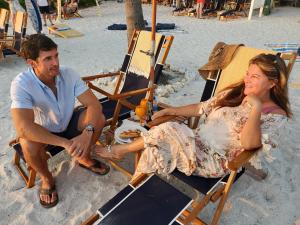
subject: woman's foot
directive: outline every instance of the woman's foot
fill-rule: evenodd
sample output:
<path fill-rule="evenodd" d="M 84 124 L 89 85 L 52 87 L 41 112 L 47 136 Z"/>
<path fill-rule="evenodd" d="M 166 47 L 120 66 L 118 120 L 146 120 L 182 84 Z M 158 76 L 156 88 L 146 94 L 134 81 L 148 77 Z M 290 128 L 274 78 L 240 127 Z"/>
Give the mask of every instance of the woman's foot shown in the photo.
<path fill-rule="evenodd" d="M 98 156 L 102 158 L 111 160 L 115 160 L 119 161 L 123 159 L 124 155 L 120 154 L 116 149 L 116 146 L 111 146 L 111 145 L 104 147 L 98 145 L 94 145 L 96 146 L 93 149 L 94 153 Z"/>

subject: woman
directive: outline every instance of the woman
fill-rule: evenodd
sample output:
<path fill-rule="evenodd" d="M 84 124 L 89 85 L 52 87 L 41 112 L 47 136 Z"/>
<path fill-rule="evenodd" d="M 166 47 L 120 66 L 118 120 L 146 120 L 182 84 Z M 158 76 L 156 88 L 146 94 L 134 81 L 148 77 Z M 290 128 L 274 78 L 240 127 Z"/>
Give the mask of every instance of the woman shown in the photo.
<path fill-rule="evenodd" d="M 254 167 L 261 168 L 262 155 L 270 156 L 269 151 L 271 147 L 275 147 L 275 142 L 278 129 L 291 115 L 287 90 L 287 69 L 283 60 L 277 55 L 271 55 L 261 54 L 250 60 L 248 70 L 243 81 L 224 90 L 216 96 L 205 102 L 181 107 L 169 108 L 160 111 L 153 115 L 153 119 L 166 115 L 191 116 L 200 116 L 205 120 L 197 129 L 193 130 L 184 125 L 173 122 L 168 122 L 152 128 L 149 132 L 130 144 L 118 145 L 103 148 L 99 146 L 95 147 L 95 153 L 102 158 L 121 159 L 126 153 L 144 150 L 135 173 L 147 173 L 156 172 L 166 174 L 170 173 L 176 168 L 188 175 L 197 175 L 205 177 L 221 177 L 228 171 L 227 162 L 243 151 L 263 146 L 262 150 L 250 161 Z"/>

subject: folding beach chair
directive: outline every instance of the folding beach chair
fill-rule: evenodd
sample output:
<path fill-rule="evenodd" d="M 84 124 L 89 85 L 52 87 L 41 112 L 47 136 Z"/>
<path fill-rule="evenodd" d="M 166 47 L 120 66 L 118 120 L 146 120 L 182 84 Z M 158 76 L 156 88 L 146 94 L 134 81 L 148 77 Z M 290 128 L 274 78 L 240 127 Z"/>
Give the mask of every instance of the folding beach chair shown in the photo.
<path fill-rule="evenodd" d="M 9 10 L 2 8 L 0 8 L 0 39 L 2 39 L 6 36 L 8 31 L 9 17 Z"/>
<path fill-rule="evenodd" d="M 65 20 L 76 17 L 78 18 L 82 18 L 83 17 L 79 14 L 78 10 L 78 6 L 79 2 L 80 1 L 74 0 L 74 2 L 67 0 L 63 7 L 62 14 L 62 15 Z M 76 8 L 75 6 L 70 6 L 70 4 L 76 4 Z"/>
<path fill-rule="evenodd" d="M 150 88 L 148 88 L 149 80 L 151 58 L 150 55 L 151 32 L 145 31 L 134 31 L 129 47 L 128 51 L 125 57 L 120 71 L 104 74 L 95 75 L 82 78 L 91 89 L 98 92 L 106 97 L 99 99 L 103 107 L 103 112 L 107 120 L 107 125 L 111 125 L 111 130 L 114 130 L 118 121 L 129 117 L 130 111 L 135 109 L 136 106 L 140 104 L 141 99 L 145 97 L 147 92 L 154 91 Z M 155 57 L 155 77 L 154 84 L 158 81 L 162 72 L 162 69 L 170 49 L 173 40 L 173 36 L 167 36 L 156 33 L 156 48 L 154 53 Z M 96 86 L 92 82 L 100 78 L 106 78 L 109 77 L 116 77 L 117 79 L 113 93 L 108 93 L 107 91 L 103 90 Z"/>
<path fill-rule="evenodd" d="M 130 225 L 142 224 L 207 224 L 198 217 L 199 212 L 210 202 L 214 202 L 219 201 L 210 224 L 218 224 L 224 206 L 233 183 L 243 174 L 244 170 L 242 167 L 259 149 L 245 150 L 233 160 L 228 163 L 230 173 L 220 178 L 206 178 L 195 176 L 187 176 L 176 170 L 172 174 L 180 180 L 202 193 L 203 197 L 199 200 L 191 200 L 180 191 L 174 191 L 174 187 L 167 183 L 162 181 L 157 175 L 151 175 L 149 179 L 144 173 L 134 180 L 126 187 L 99 209 L 97 213 L 93 215 L 84 222 L 83 225 L 98 224 L 108 224 L 112 225 L 117 224 L 132 224 Z M 274 53 L 276 52 L 255 49 L 246 47 L 240 47 L 236 52 L 232 60 L 226 68 L 221 71 L 211 71 L 206 83 L 201 100 L 203 101 L 208 99 L 221 90 L 229 85 L 240 81 L 246 72 L 249 60 L 253 57 L 261 53 Z M 288 61 L 288 72 L 290 73 L 296 57 L 294 53 L 289 54 L 282 54 L 281 57 Z M 158 125 L 165 120 L 161 119 L 149 123 L 150 126 Z M 175 117 L 167 116 L 166 120 Z M 170 200 L 171 206 L 166 205 Z M 179 201 L 174 203 L 173 198 Z"/>
<path fill-rule="evenodd" d="M 130 111 L 135 109 L 136 106 L 140 104 L 141 99 L 145 98 L 147 93 L 153 92 L 153 89 L 148 87 L 150 70 L 150 54 L 151 32 L 147 31 L 134 31 L 129 47 L 128 51 L 124 59 L 123 64 L 120 70 L 116 72 L 85 77 L 82 78 L 90 88 L 107 97 L 105 97 L 98 100 L 102 103 L 103 112 L 106 118 L 106 125 L 111 126 L 106 136 L 107 136 L 106 144 L 110 144 L 111 138 L 118 122 L 130 117 Z M 173 40 L 173 36 L 167 36 L 157 33 L 156 34 L 156 46 L 154 54 L 155 56 L 155 78 L 154 83 L 156 84 L 159 79 Z M 96 79 L 108 77 L 113 77 L 117 77 L 115 88 L 112 94 L 105 91 L 95 86 L 92 82 Z M 122 172 L 129 177 L 133 176 L 129 171 L 115 162 L 110 161 L 111 165 Z M 136 154 L 136 162 L 138 158 L 138 154 Z"/>
<path fill-rule="evenodd" d="M 27 13 L 18 11 L 16 14 L 14 27 L 13 36 L 9 36 L 7 35 L 2 39 L 0 39 L 0 55 L 1 53 L 4 57 L 7 55 L 12 55 L 16 54 L 20 56 L 21 56 L 21 51 L 20 53 L 21 48 L 21 44 L 22 40 L 25 36 L 26 32 L 27 20 Z"/>

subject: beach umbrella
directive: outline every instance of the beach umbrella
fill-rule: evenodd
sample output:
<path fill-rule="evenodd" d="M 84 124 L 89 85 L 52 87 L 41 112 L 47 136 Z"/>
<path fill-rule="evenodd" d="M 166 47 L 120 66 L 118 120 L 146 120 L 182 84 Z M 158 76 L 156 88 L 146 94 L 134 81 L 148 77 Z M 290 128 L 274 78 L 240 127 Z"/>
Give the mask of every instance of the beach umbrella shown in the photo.
<path fill-rule="evenodd" d="M 39 9 L 35 0 L 25 0 L 25 2 L 26 10 L 30 19 L 32 23 L 32 25 L 34 29 L 37 33 L 40 33 L 42 29 L 42 23 L 41 16 L 39 10 Z"/>
<path fill-rule="evenodd" d="M 155 74 L 154 74 L 155 56 L 155 44 L 156 26 L 156 11 L 157 7 L 156 4 L 156 0 L 152 0 L 152 27 L 151 34 L 152 32 L 151 39 L 151 47 L 150 51 L 151 57 L 150 72 L 149 81 L 150 79 L 148 87 L 153 89 L 154 87 L 154 78 Z M 153 98 L 153 94 L 154 90 L 152 91 L 150 91 L 150 95 L 148 97 L 149 100 L 152 100 Z"/>

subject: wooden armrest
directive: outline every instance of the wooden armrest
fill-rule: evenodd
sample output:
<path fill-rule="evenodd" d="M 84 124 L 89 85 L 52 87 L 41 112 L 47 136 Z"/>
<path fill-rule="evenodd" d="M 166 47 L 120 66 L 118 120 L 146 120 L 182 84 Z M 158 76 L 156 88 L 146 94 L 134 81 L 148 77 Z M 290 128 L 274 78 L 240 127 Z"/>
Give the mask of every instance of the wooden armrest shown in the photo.
<path fill-rule="evenodd" d="M 261 147 L 260 147 L 249 150 L 245 150 L 241 153 L 234 159 L 233 160 L 228 162 L 228 168 L 231 170 L 235 171 L 242 167 L 244 164 L 248 162 L 251 158 Z"/>
<path fill-rule="evenodd" d="M 93 90 L 94 90 L 110 98 L 112 97 L 112 94 L 109 93 L 103 90 L 98 87 L 97 87 L 90 82 L 87 82 L 87 86 Z"/>
<path fill-rule="evenodd" d="M 82 80 L 85 81 L 89 81 L 100 78 L 110 77 L 120 75 L 120 71 L 116 71 L 116 72 L 105 73 L 103 74 L 99 74 L 88 76 L 82 77 Z"/>
<path fill-rule="evenodd" d="M 144 93 L 145 93 L 150 90 L 152 89 L 150 88 L 144 88 L 142 89 L 135 90 L 133 91 L 129 91 L 124 93 L 111 95 L 110 98 L 114 100 L 116 100 L 126 98 L 132 96 L 138 95 Z"/>

